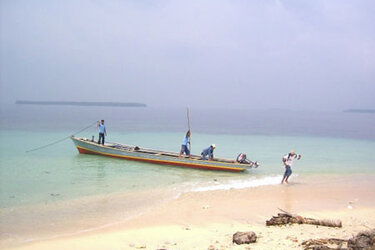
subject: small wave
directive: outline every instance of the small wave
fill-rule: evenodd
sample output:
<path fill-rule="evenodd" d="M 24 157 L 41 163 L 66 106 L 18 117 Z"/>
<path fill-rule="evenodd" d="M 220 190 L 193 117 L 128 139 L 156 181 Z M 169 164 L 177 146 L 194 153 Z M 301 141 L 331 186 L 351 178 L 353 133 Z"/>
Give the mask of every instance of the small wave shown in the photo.
<path fill-rule="evenodd" d="M 217 181 L 211 183 L 207 186 L 202 186 L 194 188 L 190 191 L 196 192 L 211 191 L 220 190 L 241 189 L 257 187 L 262 186 L 276 185 L 280 184 L 281 178 L 282 180 L 282 175 L 278 175 L 276 176 L 269 176 L 260 178 L 256 178 L 245 180 L 232 180 L 225 183 L 221 183 Z"/>

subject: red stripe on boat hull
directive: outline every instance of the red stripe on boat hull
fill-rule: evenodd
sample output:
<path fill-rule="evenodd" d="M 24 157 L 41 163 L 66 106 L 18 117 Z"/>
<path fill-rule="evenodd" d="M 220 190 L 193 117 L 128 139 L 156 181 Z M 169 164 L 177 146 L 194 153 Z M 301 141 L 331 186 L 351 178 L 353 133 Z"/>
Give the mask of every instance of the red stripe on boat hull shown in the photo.
<path fill-rule="evenodd" d="M 213 170 L 217 170 L 235 172 L 241 172 L 245 170 L 240 168 L 238 169 L 232 169 L 216 167 L 212 167 L 208 166 L 200 165 L 199 166 L 190 164 L 175 162 L 164 161 L 160 160 L 156 160 L 141 158 L 134 158 L 121 155 L 122 156 L 110 155 L 102 154 L 99 152 L 92 151 L 81 147 L 77 147 L 79 153 L 84 154 L 89 154 L 100 155 L 115 158 L 125 159 L 130 160 L 144 162 L 160 164 L 170 165 L 186 167 L 191 168 L 202 169 Z"/>

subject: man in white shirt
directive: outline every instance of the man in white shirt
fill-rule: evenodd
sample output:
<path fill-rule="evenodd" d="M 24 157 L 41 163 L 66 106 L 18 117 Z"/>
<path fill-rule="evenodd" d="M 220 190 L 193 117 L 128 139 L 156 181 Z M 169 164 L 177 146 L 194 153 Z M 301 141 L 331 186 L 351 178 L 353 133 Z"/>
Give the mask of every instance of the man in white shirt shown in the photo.
<path fill-rule="evenodd" d="M 281 182 L 282 185 L 284 181 L 288 184 L 288 180 L 289 176 L 293 173 L 292 172 L 291 168 L 295 159 L 299 160 L 301 157 L 301 155 L 300 154 L 296 154 L 294 150 L 291 150 L 290 153 L 285 155 L 282 159 L 282 160 L 284 164 L 285 170 L 283 178 Z"/>

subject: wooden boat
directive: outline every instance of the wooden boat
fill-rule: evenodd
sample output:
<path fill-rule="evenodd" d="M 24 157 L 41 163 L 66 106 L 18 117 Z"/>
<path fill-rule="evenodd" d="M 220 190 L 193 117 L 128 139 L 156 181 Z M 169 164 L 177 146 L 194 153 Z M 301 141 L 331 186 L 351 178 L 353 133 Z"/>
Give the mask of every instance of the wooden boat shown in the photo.
<path fill-rule="evenodd" d="M 80 154 L 93 154 L 111 157 L 144 162 L 190 168 L 214 170 L 238 172 L 241 172 L 252 167 L 248 164 L 244 164 L 238 163 L 233 160 L 217 158 L 213 160 L 200 160 L 201 157 L 196 155 L 192 155 L 191 158 L 185 157 L 180 158 L 178 153 L 172 152 L 168 152 L 144 148 L 129 145 L 114 143 L 107 143 L 104 145 L 99 145 L 95 141 L 84 138 L 71 136 L 71 137 Z"/>

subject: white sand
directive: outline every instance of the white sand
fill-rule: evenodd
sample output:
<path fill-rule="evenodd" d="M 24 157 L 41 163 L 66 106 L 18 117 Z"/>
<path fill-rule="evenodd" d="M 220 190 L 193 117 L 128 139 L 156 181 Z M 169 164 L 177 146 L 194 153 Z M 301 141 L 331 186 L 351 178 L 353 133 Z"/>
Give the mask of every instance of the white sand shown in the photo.
<path fill-rule="evenodd" d="M 347 177 L 339 180 L 334 180 L 330 183 L 322 182 L 318 179 L 296 180 L 289 185 L 282 185 L 234 190 L 187 193 L 176 200 L 157 206 L 153 210 L 122 224 L 103 230 L 83 234 L 76 236 L 38 242 L 34 242 L 20 246 L 16 249 L 142 249 L 207 249 L 211 246 L 215 249 L 276 249 L 301 249 L 301 241 L 313 238 L 339 238 L 346 239 L 360 231 L 375 227 L 375 183 L 372 179 L 364 181 L 358 181 L 361 177 L 355 178 Z M 340 219 L 343 223 L 343 228 L 333 228 L 309 225 L 298 225 L 269 227 L 265 226 L 265 221 L 278 213 L 278 207 L 305 217 L 320 219 Z M 232 243 L 232 235 L 238 231 L 254 231 L 258 236 L 257 242 L 249 245 L 236 245 Z"/>

